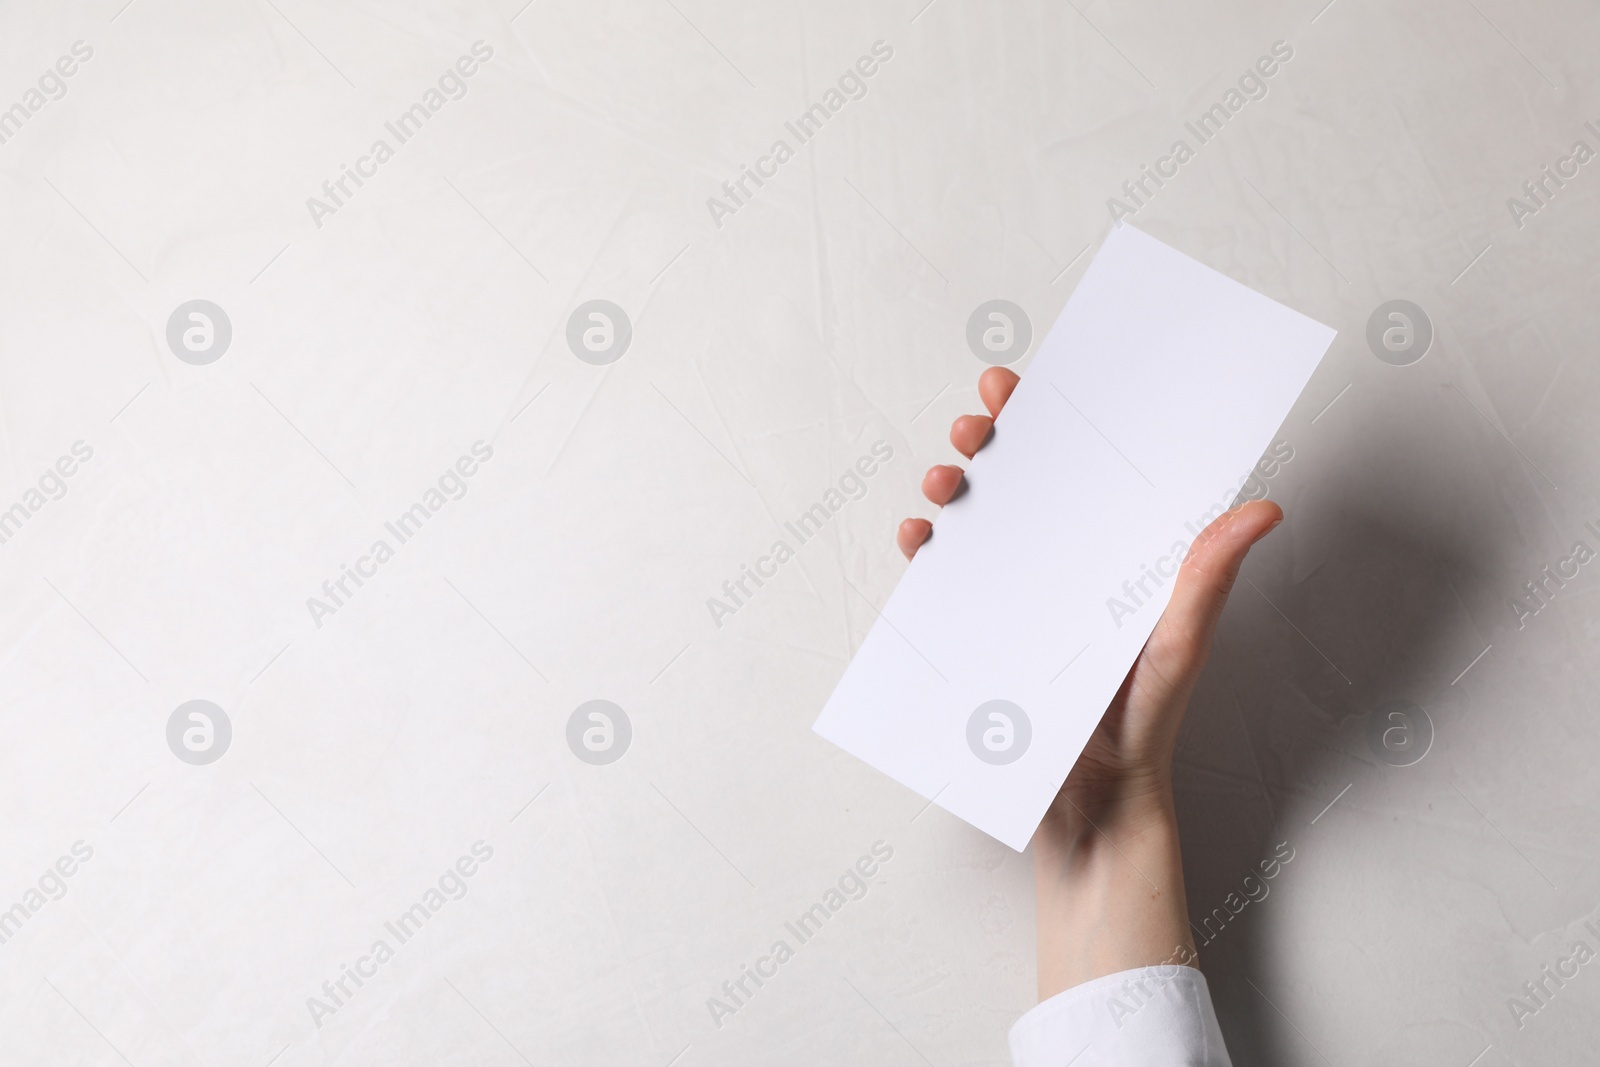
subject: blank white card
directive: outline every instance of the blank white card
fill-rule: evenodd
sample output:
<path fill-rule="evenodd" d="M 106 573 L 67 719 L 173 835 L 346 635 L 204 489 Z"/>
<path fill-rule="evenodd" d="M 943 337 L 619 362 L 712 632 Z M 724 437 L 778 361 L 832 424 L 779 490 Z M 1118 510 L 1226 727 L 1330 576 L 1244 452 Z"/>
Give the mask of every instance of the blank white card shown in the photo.
<path fill-rule="evenodd" d="M 993 437 L 968 468 L 966 492 L 945 508 L 813 726 L 818 733 L 946 810 L 1019 851 L 1023 850 L 1168 603 L 1176 569 L 1196 533 L 1233 501 L 1335 336 L 1335 331 L 1232 280 L 1124 223 L 1112 230 L 1044 341 L 996 424 Z"/>

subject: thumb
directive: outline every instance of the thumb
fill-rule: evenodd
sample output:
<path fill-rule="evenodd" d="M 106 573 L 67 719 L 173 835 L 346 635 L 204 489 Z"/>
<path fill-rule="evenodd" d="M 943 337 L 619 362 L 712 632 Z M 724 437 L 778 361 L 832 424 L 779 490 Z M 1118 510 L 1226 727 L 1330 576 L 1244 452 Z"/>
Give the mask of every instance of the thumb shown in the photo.
<path fill-rule="evenodd" d="M 1249 549 L 1282 521 L 1282 510 L 1274 503 L 1265 500 L 1249 502 L 1216 518 L 1195 540 L 1181 568 L 1172 596 L 1145 650 L 1157 674 L 1172 688 L 1172 695 L 1186 697 L 1195 684 L 1209 654 L 1217 622 Z"/>

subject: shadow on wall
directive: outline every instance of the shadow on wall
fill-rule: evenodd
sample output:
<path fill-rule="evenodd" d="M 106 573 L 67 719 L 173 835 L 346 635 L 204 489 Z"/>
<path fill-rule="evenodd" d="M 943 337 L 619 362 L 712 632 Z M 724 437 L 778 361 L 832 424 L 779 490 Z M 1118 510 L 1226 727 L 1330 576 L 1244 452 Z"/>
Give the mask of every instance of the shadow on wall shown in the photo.
<path fill-rule="evenodd" d="M 1275 1008 L 1274 969 L 1290 949 L 1273 942 L 1272 895 L 1294 891 L 1295 860 L 1320 847 L 1339 846 L 1336 814 L 1319 826 L 1310 823 L 1349 783 L 1353 795 L 1387 775 L 1385 789 L 1415 792 L 1427 779 L 1401 757 L 1384 759 L 1369 738 L 1369 716 L 1391 699 L 1412 700 L 1429 712 L 1435 730 L 1449 730 L 1461 715 L 1482 714 L 1451 681 L 1510 616 L 1504 588 L 1525 540 L 1511 504 L 1535 502 L 1536 486 L 1479 429 L 1457 418 L 1434 393 L 1380 398 L 1338 433 L 1321 435 L 1316 454 L 1297 461 L 1273 495 L 1283 501 L 1287 521 L 1252 553 L 1223 617 L 1210 664 L 1189 709 L 1177 756 L 1176 787 L 1191 922 L 1230 1053 L 1237 1067 L 1322 1063 L 1322 1058 Z"/>

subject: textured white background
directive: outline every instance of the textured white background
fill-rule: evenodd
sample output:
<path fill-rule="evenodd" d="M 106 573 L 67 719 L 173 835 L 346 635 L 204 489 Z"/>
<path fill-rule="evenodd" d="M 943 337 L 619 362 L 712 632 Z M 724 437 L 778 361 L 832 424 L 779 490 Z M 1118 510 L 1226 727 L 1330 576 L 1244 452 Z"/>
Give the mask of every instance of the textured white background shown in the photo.
<path fill-rule="evenodd" d="M 0 1062 L 8 1064 L 991 1064 L 1005 1062 L 1004 1031 L 1034 1001 L 1030 864 L 814 738 L 810 722 L 902 568 L 890 538 L 928 463 L 951 460 L 947 422 L 977 404 L 964 323 L 978 302 L 1005 296 L 1047 328 L 1109 221 L 1106 202 L 1278 39 L 1295 57 L 1134 219 L 1154 235 L 1342 332 L 1281 434 L 1295 456 L 1270 483 L 1289 519 L 1251 558 L 1185 728 L 1178 779 L 1192 912 L 1210 912 L 1283 840 L 1295 860 L 1202 954 L 1237 1064 L 1575 1064 L 1600 1046 L 1600 961 L 1586 967 L 1518 1030 L 1506 1003 L 1598 915 L 1595 567 L 1520 628 L 1510 600 L 1599 520 L 1594 339 L 1600 161 L 1518 229 L 1505 202 L 1598 122 L 1595 7 L 1577 2 L 1100 2 L 554 0 L 481 4 L 217 0 L 99 0 L 0 6 L 0 107 L 11 106 L 78 39 L 95 55 L 0 153 L 0 506 L 10 506 L 78 439 L 95 455 L 0 551 L 0 908 L 81 839 L 94 855 L 0 950 Z M 879 438 L 895 450 L 867 492 L 720 629 L 704 604 Z M 705 202 L 879 39 L 895 53 L 855 100 L 720 229 Z M 319 630 L 304 603 L 479 438 L 495 458 Z M 315 227 L 305 203 L 480 38 L 495 56 L 338 214 Z M 495 854 L 454 901 L 320 1029 L 305 1005 L 480 838 Z M 736 1014 L 715 1027 L 705 1004 L 879 839 L 895 858 Z M 1403 369 L 1376 360 L 1362 337 L 1371 310 L 1397 296 L 1422 304 L 1438 331 L 1427 358 Z M 1387 767 L 1366 743 L 1367 716 L 1391 697 L 1425 705 L 1438 735 L 1422 763 Z M 635 339 L 620 362 L 597 369 L 566 350 L 567 315 L 594 297 L 626 308 Z M 625 707 L 636 735 L 620 763 L 592 768 L 565 745 L 568 714 L 594 697 Z M 166 748 L 167 716 L 193 697 L 225 707 L 235 736 L 220 762 L 192 768 Z M 164 341 L 172 309 L 199 296 L 227 309 L 233 345 L 209 367 L 179 362 Z"/>

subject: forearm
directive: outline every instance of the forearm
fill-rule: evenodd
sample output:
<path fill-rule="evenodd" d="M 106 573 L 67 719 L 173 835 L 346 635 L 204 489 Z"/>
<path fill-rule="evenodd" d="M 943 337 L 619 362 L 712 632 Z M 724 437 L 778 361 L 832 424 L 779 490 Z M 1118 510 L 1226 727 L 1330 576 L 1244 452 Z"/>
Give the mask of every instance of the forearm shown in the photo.
<path fill-rule="evenodd" d="M 1040 1000 L 1097 977 L 1142 966 L 1193 962 L 1194 948 L 1188 921 L 1178 836 L 1170 789 L 1165 786 L 1141 798 L 1097 803 L 1063 793 L 1034 841 L 1037 905 L 1038 979 Z"/>

